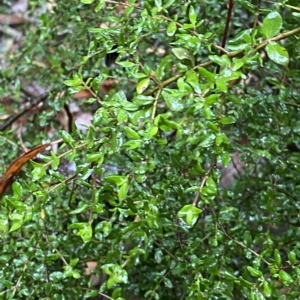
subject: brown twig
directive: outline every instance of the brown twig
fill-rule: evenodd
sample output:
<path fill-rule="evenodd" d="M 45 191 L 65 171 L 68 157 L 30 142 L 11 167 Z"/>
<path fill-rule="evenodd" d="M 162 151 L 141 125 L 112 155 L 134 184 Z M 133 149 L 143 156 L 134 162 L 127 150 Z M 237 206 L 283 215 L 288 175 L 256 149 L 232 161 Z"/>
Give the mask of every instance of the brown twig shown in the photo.
<path fill-rule="evenodd" d="M 45 93 L 27 105 L 19 112 L 7 118 L 0 127 L 0 131 L 4 131 L 26 113 L 41 102 L 43 102 L 48 98 L 49 94 L 47 93 Z"/>
<path fill-rule="evenodd" d="M 225 49 L 227 37 L 228 35 L 229 27 L 231 20 L 232 16 L 232 12 L 234 4 L 234 0 L 229 0 L 229 4 L 227 14 L 226 22 L 224 31 L 222 41 L 221 47 L 224 49 Z M 216 74 L 219 74 L 221 66 L 219 65 L 218 65 L 216 70 Z M 222 55 L 222 51 L 220 49 L 220 55 Z"/>

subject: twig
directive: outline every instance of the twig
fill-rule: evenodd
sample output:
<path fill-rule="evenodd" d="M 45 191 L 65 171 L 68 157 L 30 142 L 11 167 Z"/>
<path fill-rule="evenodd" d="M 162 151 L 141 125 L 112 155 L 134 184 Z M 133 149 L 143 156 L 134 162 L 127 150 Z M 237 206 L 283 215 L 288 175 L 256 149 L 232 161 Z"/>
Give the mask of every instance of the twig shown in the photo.
<path fill-rule="evenodd" d="M 48 98 L 49 94 L 47 93 L 45 93 L 33 101 L 29 104 L 25 106 L 23 110 L 7 118 L 4 122 L 0 127 L 0 131 L 4 131 L 6 129 L 21 117 L 26 113 L 41 102 L 43 102 Z"/>
<path fill-rule="evenodd" d="M 295 35 L 300 32 L 300 27 L 297 28 L 292 30 L 278 35 L 272 38 L 268 39 L 267 39 L 262 42 L 248 54 L 245 55 L 245 57 L 248 57 L 255 54 L 256 52 L 267 45 L 269 41 L 278 41 L 286 38 L 290 36 Z M 162 82 L 144 94 L 147 96 L 150 96 L 158 90 L 176 81 L 186 73 L 184 72 L 181 73 L 176 75 Z M 244 52 L 244 50 L 238 50 L 236 51 L 228 52 L 227 56 L 230 58 L 236 57 Z M 197 70 L 200 67 L 205 67 L 213 64 L 213 61 L 209 60 L 205 62 L 194 67 L 193 70 Z"/>
<path fill-rule="evenodd" d="M 227 14 L 226 22 L 224 31 L 222 41 L 221 47 L 224 49 L 225 49 L 227 37 L 228 35 L 229 27 L 231 20 L 232 16 L 232 12 L 234 4 L 234 0 L 229 0 L 229 4 Z M 216 74 L 219 74 L 221 66 L 219 65 L 218 65 L 216 70 Z M 220 49 L 220 54 L 221 56 L 222 52 Z"/>
<path fill-rule="evenodd" d="M 154 120 L 156 112 L 158 102 L 160 94 L 161 94 L 161 89 L 159 89 L 155 98 L 154 105 L 153 103 L 153 108 L 152 112 L 151 119 Z"/>
<path fill-rule="evenodd" d="M 197 192 L 193 202 L 194 207 L 195 206 L 197 206 L 199 200 L 200 192 L 204 185 L 212 169 L 215 165 L 216 164 L 212 164 L 209 168 L 200 184 L 199 191 Z"/>
<path fill-rule="evenodd" d="M 289 102 L 284 102 L 285 105 L 292 106 L 299 108 L 300 108 L 300 104 L 293 103 Z"/>
<path fill-rule="evenodd" d="M 8 35 L 12 37 L 17 40 L 17 41 L 21 39 L 22 35 L 23 34 L 18 31 L 8 26 L 6 26 L 0 25 L 0 32 L 4 32 L 3 33 Z"/>
<path fill-rule="evenodd" d="M 256 256 L 261 258 L 267 265 L 268 265 L 272 264 L 270 263 L 266 260 L 260 255 L 253 250 L 251 249 L 241 242 L 240 242 L 235 239 L 234 239 L 228 235 L 228 234 L 222 226 L 221 227 L 225 235 L 232 241 L 238 245 L 246 249 Z"/>

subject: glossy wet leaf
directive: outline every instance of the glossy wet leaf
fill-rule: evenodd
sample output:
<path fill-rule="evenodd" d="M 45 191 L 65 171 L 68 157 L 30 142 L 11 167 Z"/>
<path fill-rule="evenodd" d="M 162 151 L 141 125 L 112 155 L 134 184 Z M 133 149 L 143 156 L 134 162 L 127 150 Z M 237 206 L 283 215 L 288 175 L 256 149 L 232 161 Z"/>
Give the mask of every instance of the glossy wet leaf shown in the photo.
<path fill-rule="evenodd" d="M 94 0 L 82 0 L 80 1 L 84 4 L 91 4 L 96 1 Z"/>
<path fill-rule="evenodd" d="M 171 22 L 170 22 L 167 28 L 167 35 L 169 36 L 173 36 L 175 33 L 177 29 L 176 23 L 173 21 Z"/>
<path fill-rule="evenodd" d="M 69 225 L 69 229 L 75 229 L 75 231 L 76 235 L 81 237 L 83 242 L 85 243 L 89 242 L 92 237 L 93 231 L 93 230 L 90 223 L 88 222 L 84 222 L 80 223 L 76 223 Z"/>
<path fill-rule="evenodd" d="M 256 277 L 260 277 L 262 276 L 262 272 L 259 270 L 250 266 L 247 266 L 247 269 L 251 275 L 251 276 Z"/>
<path fill-rule="evenodd" d="M 289 54 L 286 49 L 277 43 L 275 42 L 269 42 L 267 46 L 266 45 L 266 50 L 269 57 L 272 60 L 276 63 L 280 65 L 287 66 L 289 63 Z"/>
<path fill-rule="evenodd" d="M 189 8 L 189 19 L 191 23 L 191 24 L 195 25 L 197 21 L 197 14 L 195 8 L 191 5 Z"/>
<path fill-rule="evenodd" d="M 126 181 L 119 187 L 118 192 L 118 198 L 121 203 L 126 197 L 129 189 L 129 185 L 128 181 Z"/>
<path fill-rule="evenodd" d="M 146 78 L 142 80 L 138 83 L 136 90 L 137 90 L 137 94 L 142 94 L 147 88 L 149 86 L 150 80 L 149 78 Z"/>
<path fill-rule="evenodd" d="M 270 38 L 274 36 L 279 33 L 282 27 L 282 18 L 280 14 L 277 12 L 275 11 L 270 13 L 264 18 L 263 23 L 261 27 L 262 32 L 266 38 Z"/>
<path fill-rule="evenodd" d="M 164 90 L 163 92 L 162 90 L 162 95 L 168 107 L 173 111 L 180 111 L 184 109 L 184 101 L 183 96 L 186 94 L 175 90 L 174 91 L 168 90 Z"/>
<path fill-rule="evenodd" d="M 293 279 L 290 274 L 283 270 L 280 270 L 279 273 L 279 278 L 284 285 L 287 286 L 288 286 L 293 283 Z"/>
<path fill-rule="evenodd" d="M 197 221 L 200 214 L 201 214 L 202 210 L 198 208 L 191 204 L 187 205 L 186 205 L 183 207 L 181 209 L 177 214 L 178 218 L 185 218 L 186 221 L 189 226 L 194 226 L 194 225 Z"/>
<path fill-rule="evenodd" d="M 125 132 L 128 138 L 133 139 L 140 139 L 140 137 L 138 133 L 133 129 L 127 126 L 125 127 L 124 128 Z"/>
<path fill-rule="evenodd" d="M 35 181 L 39 180 L 40 179 L 44 176 L 45 176 L 46 172 L 46 170 L 44 166 L 44 165 L 38 163 L 31 161 L 33 162 L 31 162 L 34 167 L 33 171 L 31 172 L 32 176 L 32 180 Z"/>
<path fill-rule="evenodd" d="M 193 55 L 188 49 L 182 48 L 172 48 L 172 51 L 175 56 L 179 59 L 181 60 L 185 60 L 185 59 L 190 61 L 193 67 L 195 64 L 195 59 Z"/>

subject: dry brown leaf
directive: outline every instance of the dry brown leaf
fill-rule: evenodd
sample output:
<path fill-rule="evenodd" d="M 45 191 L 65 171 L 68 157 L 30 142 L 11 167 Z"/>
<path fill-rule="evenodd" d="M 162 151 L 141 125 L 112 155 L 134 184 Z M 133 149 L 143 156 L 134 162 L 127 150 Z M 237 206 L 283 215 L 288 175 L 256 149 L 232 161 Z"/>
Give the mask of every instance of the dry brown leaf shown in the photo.
<path fill-rule="evenodd" d="M 4 174 L 0 180 L 0 196 L 1 198 L 5 190 L 10 184 L 15 176 L 19 173 L 22 167 L 31 159 L 51 145 L 50 143 L 46 143 L 36 147 L 25 153 L 21 155 L 11 163 Z"/>

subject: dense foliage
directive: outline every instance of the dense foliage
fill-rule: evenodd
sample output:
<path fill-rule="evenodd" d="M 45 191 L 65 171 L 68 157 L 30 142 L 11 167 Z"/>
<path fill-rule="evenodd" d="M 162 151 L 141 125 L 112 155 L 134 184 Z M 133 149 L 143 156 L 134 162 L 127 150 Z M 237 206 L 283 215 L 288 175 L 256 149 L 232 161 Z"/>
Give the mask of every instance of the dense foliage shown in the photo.
<path fill-rule="evenodd" d="M 158 0 L 136 1 L 85 0 L 77 1 L 58 0 L 47 4 L 45 0 L 29 1 L 25 22 L 16 27 L 23 37 L 14 41 L 15 49 L 1 52 L 0 114 L 1 174 L 21 152 L 21 146 L 30 148 L 48 142 L 53 144 L 42 155 L 25 165 L 2 197 L 0 217 L 0 299 L 226 299 L 296 299 L 300 292 L 299 239 L 299 141 L 300 123 L 299 118 L 300 54 L 299 27 L 300 7 L 297 0 L 278 1 Z M 78 126 L 76 114 L 92 114 L 92 123 L 85 127 Z M 9 14 L 13 1 L 7 0 L 0 5 L 0 13 Z M 97 265 L 91 272 L 84 269 L 92 262 Z M 25 113 L 16 117 L 21 110 Z"/>

